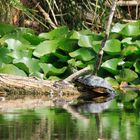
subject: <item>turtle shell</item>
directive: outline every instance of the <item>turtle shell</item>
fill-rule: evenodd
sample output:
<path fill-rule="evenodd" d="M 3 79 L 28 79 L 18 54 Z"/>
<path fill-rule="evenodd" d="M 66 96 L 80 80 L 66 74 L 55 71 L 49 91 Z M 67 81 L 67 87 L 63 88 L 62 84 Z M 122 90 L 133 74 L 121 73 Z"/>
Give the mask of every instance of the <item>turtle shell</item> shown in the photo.
<path fill-rule="evenodd" d="M 88 75 L 86 76 L 80 77 L 75 81 L 78 82 L 82 87 L 82 85 L 87 87 L 88 88 L 97 90 L 95 89 L 98 89 L 103 90 L 98 92 L 102 93 L 100 92 L 105 92 L 111 94 L 111 95 L 115 95 L 115 92 L 111 85 L 106 81 L 102 78 L 97 76 L 92 75 Z"/>

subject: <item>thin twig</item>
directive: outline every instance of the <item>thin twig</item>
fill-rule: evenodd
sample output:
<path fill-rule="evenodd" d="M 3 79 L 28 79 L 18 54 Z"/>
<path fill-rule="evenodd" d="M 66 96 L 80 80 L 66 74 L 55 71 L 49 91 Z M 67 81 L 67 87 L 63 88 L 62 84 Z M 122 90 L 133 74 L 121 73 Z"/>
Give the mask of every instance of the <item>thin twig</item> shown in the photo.
<path fill-rule="evenodd" d="M 31 0 L 38 6 L 36 6 L 38 9 L 44 16 L 47 21 L 51 26 L 51 27 L 55 29 L 56 28 L 58 27 L 56 26 L 55 23 L 54 24 L 50 17 L 48 13 L 39 5 L 40 4 L 35 1 L 37 0 Z"/>
<path fill-rule="evenodd" d="M 96 75 L 100 67 L 102 61 L 103 53 L 104 53 L 103 49 L 105 46 L 107 40 L 109 36 L 111 25 L 114 14 L 116 8 L 117 0 L 113 0 L 112 6 L 109 17 L 107 24 L 106 31 L 105 32 L 105 36 L 102 42 L 101 47 L 98 53 L 95 65 L 95 68 L 93 72 L 93 75 Z"/>

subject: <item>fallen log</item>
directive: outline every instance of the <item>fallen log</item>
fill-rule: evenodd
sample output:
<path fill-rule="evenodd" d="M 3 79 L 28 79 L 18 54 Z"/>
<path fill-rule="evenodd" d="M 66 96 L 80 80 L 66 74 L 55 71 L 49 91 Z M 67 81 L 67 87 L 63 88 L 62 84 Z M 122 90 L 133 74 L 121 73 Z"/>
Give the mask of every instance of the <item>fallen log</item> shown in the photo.
<path fill-rule="evenodd" d="M 51 81 L 38 79 L 30 77 L 25 77 L 12 75 L 4 74 L 0 74 L 0 97 L 4 97 L 6 100 L 15 99 L 22 99 L 27 97 L 34 98 L 38 98 L 42 97 L 46 99 L 44 100 L 49 100 L 59 98 L 63 98 L 67 100 L 71 100 L 74 96 L 74 98 L 79 96 L 80 94 L 80 93 L 74 85 L 70 83 L 63 81 Z"/>

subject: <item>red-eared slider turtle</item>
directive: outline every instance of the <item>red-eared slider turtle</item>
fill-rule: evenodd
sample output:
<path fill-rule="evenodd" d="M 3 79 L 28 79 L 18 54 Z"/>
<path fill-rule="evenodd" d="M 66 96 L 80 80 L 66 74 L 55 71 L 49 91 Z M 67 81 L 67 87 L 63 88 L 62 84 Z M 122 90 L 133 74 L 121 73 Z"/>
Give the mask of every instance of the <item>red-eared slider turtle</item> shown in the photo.
<path fill-rule="evenodd" d="M 92 75 L 88 75 L 86 76 L 82 76 L 75 80 L 75 83 L 79 90 L 85 93 L 83 94 L 86 98 L 87 95 L 91 96 L 90 95 L 93 97 L 102 96 L 109 98 L 107 99 L 112 99 L 116 94 L 114 90 L 110 84 L 102 78 L 97 76 Z"/>

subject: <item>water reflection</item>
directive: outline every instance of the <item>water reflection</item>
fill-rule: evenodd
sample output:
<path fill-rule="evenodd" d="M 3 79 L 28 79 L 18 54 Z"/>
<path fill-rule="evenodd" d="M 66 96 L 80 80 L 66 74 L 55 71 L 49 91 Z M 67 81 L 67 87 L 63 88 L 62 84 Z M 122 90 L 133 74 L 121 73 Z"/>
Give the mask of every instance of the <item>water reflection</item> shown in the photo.
<path fill-rule="evenodd" d="M 90 103 L 86 104 L 82 104 L 78 106 L 64 106 L 64 109 L 60 108 L 43 108 L 31 110 L 21 110 L 5 113 L 0 114 L 0 140 L 58 140 L 95 140 L 99 139 L 110 140 L 138 140 L 140 136 L 140 115 L 138 111 L 134 110 L 130 112 L 125 110 L 118 107 L 116 100 L 112 100 L 114 101 L 107 102 L 100 104 Z"/>

